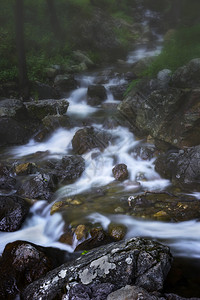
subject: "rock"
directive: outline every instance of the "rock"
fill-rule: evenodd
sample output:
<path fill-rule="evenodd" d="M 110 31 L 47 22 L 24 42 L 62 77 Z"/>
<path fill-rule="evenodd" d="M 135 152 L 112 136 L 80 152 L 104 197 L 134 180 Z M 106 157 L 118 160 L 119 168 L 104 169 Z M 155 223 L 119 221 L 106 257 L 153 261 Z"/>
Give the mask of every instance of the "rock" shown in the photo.
<path fill-rule="evenodd" d="M 59 183 L 59 184 L 68 183 L 69 183 L 79 178 L 85 169 L 85 162 L 83 158 L 81 156 L 77 155 L 67 155 L 69 156 L 65 156 L 60 160 L 59 161 L 49 160 L 46 164 L 47 169 L 49 169 L 49 173 L 55 178 L 56 178 Z"/>
<path fill-rule="evenodd" d="M 87 234 L 86 230 L 87 230 L 85 225 L 78 225 L 74 232 L 78 241 L 84 239 L 82 238 L 86 238 Z"/>
<path fill-rule="evenodd" d="M 47 84 L 46 84 L 39 82 L 34 82 L 32 89 L 33 99 L 34 97 L 35 101 L 39 100 L 48 99 L 59 99 L 60 97 L 60 95 L 58 91 L 54 88 Z"/>
<path fill-rule="evenodd" d="M 90 85 L 89 87 L 88 85 L 87 98 L 87 103 L 92 106 L 96 106 L 101 104 L 103 101 L 107 99 L 107 95 L 105 87 L 101 85 Z"/>
<path fill-rule="evenodd" d="M 5 166 L 4 165 L 0 163 L 0 190 L 8 190 L 6 191 L 14 189 L 16 182 L 16 180 L 11 172 L 10 173 L 9 167 Z"/>
<path fill-rule="evenodd" d="M 14 118 L 17 120 L 24 119 L 26 114 L 26 111 L 25 106 L 24 106 L 22 101 L 21 100 L 13 99 L 4 99 L 0 101 L 0 117 Z"/>
<path fill-rule="evenodd" d="M 149 294 L 147 291 L 140 287 L 136 286 L 134 286 L 126 285 L 126 286 L 122 288 L 115 291 L 108 295 L 107 300 L 136 300 L 140 299 L 145 300 L 161 300 L 160 297 L 157 297 Z"/>
<path fill-rule="evenodd" d="M 172 259 L 169 250 L 169 248 L 158 243 L 151 241 L 138 238 L 133 238 L 133 239 L 126 241 L 114 243 L 91 251 L 83 255 L 78 259 L 72 263 L 65 264 L 50 272 L 44 277 L 36 281 L 28 286 L 23 293 L 23 298 L 28 300 L 31 299 L 54 299 L 67 285 L 68 293 L 73 288 L 74 284 L 82 284 L 86 286 L 89 284 L 101 284 L 108 283 L 114 285 L 115 289 L 118 289 L 128 284 L 134 284 L 144 288 L 149 292 L 161 290 L 163 287 L 163 283 L 170 268 Z"/>
<path fill-rule="evenodd" d="M 112 170 L 112 172 L 116 180 L 121 181 L 123 181 L 127 179 L 129 175 L 127 168 L 128 167 L 124 164 L 117 164 Z"/>
<path fill-rule="evenodd" d="M 54 84 L 58 91 L 63 92 L 69 92 L 77 88 L 78 84 L 77 82 L 72 75 L 69 75 L 66 74 L 62 75 L 57 75 L 54 80 Z"/>
<path fill-rule="evenodd" d="M 106 300 L 108 295 L 114 289 L 114 285 L 109 283 L 104 283 L 100 284 L 96 283 L 98 284 L 91 284 L 87 285 L 79 284 L 74 285 L 70 290 L 70 291 L 66 297 L 70 297 L 67 299 L 76 300 L 91 300 L 89 299 L 98 300 Z"/>
<path fill-rule="evenodd" d="M 56 181 L 54 177 L 52 175 L 44 174 L 39 174 L 35 176 L 27 179 L 21 186 L 18 191 L 18 193 L 24 197 L 30 198 L 33 199 L 38 199 L 42 200 L 43 199 L 48 200 L 51 198 L 52 192 L 55 186 Z"/>
<path fill-rule="evenodd" d="M 112 93 L 115 100 L 123 100 L 125 92 L 126 92 L 128 85 L 129 84 L 124 84 L 122 85 L 114 85 L 109 87 L 109 88 Z"/>
<path fill-rule="evenodd" d="M 76 60 L 81 63 L 83 63 L 89 68 L 94 66 L 94 64 L 90 58 L 82 52 L 79 50 L 75 50 L 77 51 L 73 51 L 73 55 Z"/>
<path fill-rule="evenodd" d="M 51 99 L 47 99 L 49 100 L 41 100 L 33 102 L 25 102 L 24 105 L 25 105 L 27 110 L 30 117 L 34 119 L 38 119 L 41 120 L 48 115 L 58 115 L 56 114 L 64 115 L 67 111 L 69 104 L 65 99 L 57 100 Z"/>
<path fill-rule="evenodd" d="M 12 232 L 18 230 L 21 226 L 27 215 L 29 211 L 29 206 L 28 204 L 23 198 L 15 196 L 0 196 L 0 231 Z"/>
<path fill-rule="evenodd" d="M 195 189 L 200 191 L 199 187 L 200 181 L 200 146 L 194 146 L 196 147 L 187 148 L 178 152 L 174 152 L 170 151 L 167 153 L 159 157 L 156 162 L 156 170 L 165 177 L 170 178 L 175 185 L 187 190 Z"/>
<path fill-rule="evenodd" d="M 87 251 L 92 249 L 95 248 L 100 247 L 100 246 L 108 244 L 114 241 L 112 237 L 107 234 L 102 228 L 94 228 L 90 230 L 91 238 L 88 239 L 84 241 L 76 247 L 75 251 L 80 251 L 87 250 Z"/>
<path fill-rule="evenodd" d="M 1 118 L 0 119 L 0 146 L 13 145 L 22 144 L 26 143 L 33 133 L 33 127 L 32 129 L 26 126 L 27 125 L 19 122 L 11 118 L 3 117 Z"/>
<path fill-rule="evenodd" d="M 138 130 L 142 134 L 148 135 L 149 134 L 154 138 L 163 141 L 176 147 L 182 148 L 186 146 L 194 146 L 199 144 L 200 126 L 199 127 L 200 117 L 200 113 L 199 115 L 200 107 L 199 97 L 200 91 L 198 90 L 185 90 L 170 88 L 166 90 L 162 89 L 163 90 L 156 90 L 147 95 L 142 96 L 139 92 L 131 97 L 130 95 L 119 105 L 118 109 L 132 126 Z"/>
<path fill-rule="evenodd" d="M 43 118 L 45 119 L 42 119 L 42 122 L 44 126 L 49 132 L 61 127 L 65 128 L 69 128 L 68 129 L 73 127 L 73 121 L 68 117 L 70 116 L 64 115 L 49 115 Z"/>
<path fill-rule="evenodd" d="M 108 233 L 110 237 L 111 235 L 111 239 L 112 237 L 115 241 L 119 241 L 122 240 L 125 236 L 127 230 L 126 226 L 125 226 L 122 224 L 115 224 L 111 223 L 108 228 Z"/>
<path fill-rule="evenodd" d="M 136 159 L 139 158 L 143 159 L 144 160 L 150 160 L 154 157 L 156 149 L 154 145 L 152 144 L 147 144 L 141 145 L 141 144 L 137 146 L 136 146 L 133 151 L 133 153 Z"/>
<path fill-rule="evenodd" d="M 192 59 L 189 63 L 177 69 L 174 73 L 172 77 L 172 85 L 179 88 L 199 88 L 200 80 L 200 58 L 195 58 L 197 59 Z"/>
<path fill-rule="evenodd" d="M 58 249 L 41 247 L 31 243 L 23 241 L 18 241 L 11 243 L 7 244 L 4 250 L 0 263 L 1 272 L 0 277 L 0 299 L 16 299 L 16 296 L 29 284 L 45 275 L 49 271 L 58 266 L 62 263 L 72 259 L 73 257 L 77 257 L 77 254 L 68 254 L 64 251 Z"/>
<path fill-rule="evenodd" d="M 74 235 L 71 229 L 69 228 L 67 228 L 64 233 L 60 236 L 59 241 L 60 242 L 65 244 L 72 245 L 73 243 L 73 237 Z"/>
<path fill-rule="evenodd" d="M 128 198 L 130 202 L 127 213 L 135 217 L 141 217 L 145 219 L 149 219 L 156 220 L 172 222 L 179 222 L 186 221 L 194 219 L 200 219 L 200 202 L 191 196 L 185 196 L 175 195 L 165 192 L 147 192 L 147 193 L 136 195 L 138 196 L 131 196 Z"/>
<path fill-rule="evenodd" d="M 170 86 L 169 85 L 171 78 L 171 74 L 172 74 L 171 70 L 167 69 L 162 69 L 164 70 L 159 71 L 157 75 L 158 84 L 160 89 L 166 89 Z"/>
<path fill-rule="evenodd" d="M 108 146 L 110 138 L 110 137 L 105 131 L 101 130 L 95 129 L 92 127 L 88 127 L 81 129 L 76 132 L 72 140 L 72 145 L 74 152 L 81 155 L 92 149 L 97 148 L 101 150 L 101 151 Z"/>
<path fill-rule="evenodd" d="M 18 175 L 24 175 L 35 174 L 37 171 L 37 167 L 35 163 L 33 163 L 27 162 L 29 163 L 19 164 L 14 166 L 15 173 Z"/>

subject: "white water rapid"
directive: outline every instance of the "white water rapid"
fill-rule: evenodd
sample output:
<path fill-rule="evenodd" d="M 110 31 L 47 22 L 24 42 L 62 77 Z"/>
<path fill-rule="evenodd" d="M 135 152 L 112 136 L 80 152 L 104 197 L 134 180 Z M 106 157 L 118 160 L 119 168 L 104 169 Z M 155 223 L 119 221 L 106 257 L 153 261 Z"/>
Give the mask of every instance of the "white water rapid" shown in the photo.
<path fill-rule="evenodd" d="M 103 152 L 95 149 L 83 155 L 86 163 L 86 168 L 81 177 L 75 183 L 62 187 L 56 192 L 54 197 L 55 201 L 70 196 L 77 195 L 95 188 L 105 186 L 113 182 L 112 168 L 119 163 L 124 163 L 128 166 L 128 170 L 130 175 L 129 179 L 124 182 L 119 184 L 122 190 L 132 192 L 139 187 L 144 191 L 159 191 L 163 190 L 170 185 L 169 181 L 161 178 L 156 172 L 154 168 L 154 159 L 146 160 L 135 156 L 134 150 L 141 142 L 135 139 L 134 135 L 127 128 L 120 126 L 113 129 L 105 129 L 101 124 L 93 122 L 92 126 L 103 131 L 112 136 L 110 143 Z M 174 254 L 180 256 L 200 257 L 200 237 L 198 233 L 200 230 L 200 223 L 195 220 L 178 223 L 173 223 L 150 221 L 134 218 L 123 214 L 117 215 L 108 215 L 99 213 L 95 211 L 86 217 L 94 223 L 101 223 L 105 230 L 111 221 L 123 224 L 127 226 L 127 237 L 142 236 L 159 240 L 171 246 Z M 50 209 L 51 205 L 47 205 L 45 201 L 39 201 L 33 205 L 29 216 L 19 231 L 11 233 L 0 232 L 0 251 L 1 253 L 7 243 L 16 240 L 26 240 L 41 245 L 58 247 L 69 251 L 73 251 L 73 247 L 57 242 L 63 231 L 64 223 L 61 215 L 57 213 L 52 216 L 50 214 Z M 45 157 L 40 159 L 55 158 L 60 159 L 65 155 L 72 153 L 72 146 L 71 142 L 75 132 L 82 127 L 76 127 L 69 130 L 62 128 L 55 131 L 47 141 L 39 143 L 33 139 L 26 145 L 14 147 L 10 149 L 8 155 L 14 160 L 19 160 L 37 152 L 46 152 Z M 94 83 L 96 78 L 96 74 L 78 76 L 79 88 L 73 91 L 67 100 L 70 104 L 67 114 L 72 117 L 80 118 L 93 117 L 95 120 L 95 114 L 102 110 L 102 107 L 92 107 L 88 105 L 86 99 L 87 89 L 89 85 Z M 127 62 L 132 63 L 145 56 L 155 54 L 155 51 L 149 51 L 144 47 L 137 49 L 128 56 Z M 104 103 L 112 102 L 117 103 L 108 87 L 116 85 L 124 83 L 124 79 L 119 80 L 113 77 L 107 81 L 104 85 L 107 91 L 107 98 Z M 193 196 L 198 198 L 200 194 L 193 194 Z M 140 175 L 146 179 L 142 180 Z M 161 50 L 158 47 L 156 51 Z"/>

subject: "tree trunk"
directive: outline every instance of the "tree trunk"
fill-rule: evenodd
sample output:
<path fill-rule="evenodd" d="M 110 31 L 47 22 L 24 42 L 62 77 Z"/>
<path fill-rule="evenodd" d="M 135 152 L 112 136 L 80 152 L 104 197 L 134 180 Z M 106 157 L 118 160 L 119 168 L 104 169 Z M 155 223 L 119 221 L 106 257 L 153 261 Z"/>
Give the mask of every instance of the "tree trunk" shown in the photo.
<path fill-rule="evenodd" d="M 50 23 L 52 27 L 52 29 L 56 37 L 57 38 L 62 41 L 63 36 L 63 32 L 61 28 L 60 23 L 57 16 L 56 9 L 54 2 L 54 0 L 46 0 L 48 9 L 49 11 L 50 19 Z"/>
<path fill-rule="evenodd" d="M 23 99 L 28 99 L 29 97 L 29 82 L 27 72 L 26 57 L 25 53 L 24 36 L 24 5 L 23 0 L 15 0 L 15 18 L 16 38 L 16 45 L 18 60 L 18 65 L 19 81 L 20 89 Z"/>

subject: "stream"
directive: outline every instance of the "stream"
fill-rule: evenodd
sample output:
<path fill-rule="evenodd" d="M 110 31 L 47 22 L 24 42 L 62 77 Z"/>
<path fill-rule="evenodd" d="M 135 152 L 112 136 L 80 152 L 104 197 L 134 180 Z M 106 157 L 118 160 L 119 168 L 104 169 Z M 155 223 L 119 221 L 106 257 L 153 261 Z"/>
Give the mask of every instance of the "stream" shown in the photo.
<path fill-rule="evenodd" d="M 95 149 L 82 155 L 86 163 L 86 167 L 81 177 L 71 184 L 65 185 L 54 193 L 53 203 L 70 197 L 79 199 L 83 202 L 81 206 L 70 207 L 66 212 L 50 214 L 52 203 L 50 204 L 43 200 L 36 202 L 31 208 L 30 212 L 21 229 L 16 232 L 0 232 L 0 254 L 7 243 L 17 240 L 26 240 L 44 246 L 52 246 L 72 252 L 78 243 L 76 239 L 72 245 L 67 245 L 58 241 L 64 230 L 65 224 L 83 224 L 89 222 L 93 224 L 100 224 L 106 230 L 111 222 L 123 224 L 127 227 L 126 238 L 138 236 L 154 239 L 170 246 L 173 255 L 177 257 L 192 258 L 199 264 L 200 256 L 200 223 L 196 220 L 174 223 L 147 220 L 130 216 L 122 211 L 118 212 L 119 206 L 127 205 L 128 197 L 144 191 L 166 191 L 171 184 L 169 180 L 161 178 L 155 170 L 154 165 L 155 158 L 145 160 L 135 154 L 135 148 L 139 145 L 143 145 L 143 141 L 137 139 L 128 128 L 121 126 L 110 128 L 105 125 L 112 115 L 120 101 L 113 96 L 110 87 L 126 83 L 126 79 L 115 75 L 106 78 L 105 74 L 110 71 L 112 67 L 105 72 L 95 71 L 77 75 L 76 79 L 79 83 L 79 88 L 71 92 L 67 100 L 69 104 L 67 115 L 77 121 L 77 126 L 71 129 L 59 128 L 44 142 L 36 142 L 33 138 L 25 145 L 5 148 L 1 157 L 12 162 L 40 161 L 52 158 L 60 159 L 65 155 L 72 154 L 72 139 L 76 131 L 81 128 L 79 120 L 92 120 L 92 126 L 112 136 L 111 142 L 103 152 Z M 86 99 L 88 86 L 98 82 L 103 78 L 108 97 L 101 106 L 93 107 L 88 105 Z M 130 65 L 144 57 L 153 55 L 161 50 L 161 40 L 160 38 L 156 49 L 150 50 L 144 45 L 139 46 L 128 54 L 126 64 Z M 112 168 L 119 163 L 123 163 L 128 166 L 129 174 L 129 179 L 123 182 L 116 182 L 112 174 Z M 200 200 L 200 194 L 191 192 L 192 196 Z M 33 155 L 39 153 L 38 157 Z"/>

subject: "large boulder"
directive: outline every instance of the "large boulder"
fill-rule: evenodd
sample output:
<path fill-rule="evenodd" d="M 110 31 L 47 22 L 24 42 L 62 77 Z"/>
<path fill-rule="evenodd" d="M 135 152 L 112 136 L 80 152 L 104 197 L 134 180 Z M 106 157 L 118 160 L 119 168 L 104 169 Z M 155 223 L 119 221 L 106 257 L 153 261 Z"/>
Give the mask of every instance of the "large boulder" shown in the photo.
<path fill-rule="evenodd" d="M 65 264 L 50 272 L 43 278 L 29 285 L 25 290 L 23 294 L 24 299 L 54 299 L 58 294 L 61 299 L 63 289 L 67 289 L 68 293 L 66 297 L 69 296 L 75 284 L 82 284 L 82 288 L 87 289 L 88 285 L 93 284 L 103 284 L 108 283 L 114 286 L 114 290 L 118 289 L 129 284 L 134 284 L 145 289 L 150 292 L 153 291 L 158 291 L 163 288 L 163 284 L 171 265 L 172 259 L 169 248 L 153 241 L 138 238 L 134 238 L 129 240 L 111 244 L 91 251 L 82 256 L 72 263 Z"/>
<path fill-rule="evenodd" d="M 22 198 L 17 196 L 0 196 L 0 231 L 12 232 L 18 230 L 21 226 L 27 215 L 29 211 L 29 206 L 27 202 Z"/>
<path fill-rule="evenodd" d="M 14 189 L 16 183 L 16 179 L 15 179 L 13 174 L 10 171 L 9 167 L 6 166 L 0 163 L 0 190 L 6 190 L 8 191 Z"/>
<path fill-rule="evenodd" d="M 101 104 L 105 99 L 106 101 L 107 95 L 106 90 L 104 86 L 102 85 L 91 85 L 88 87 L 87 96 L 87 103 L 92 106 L 96 106 Z"/>
<path fill-rule="evenodd" d="M 200 146 L 194 146 L 196 147 L 187 148 L 183 150 L 172 152 L 174 151 L 170 151 L 165 154 L 163 154 L 157 159 L 156 164 L 156 171 L 160 173 L 163 176 L 172 180 L 173 184 L 177 185 L 183 189 L 195 189 L 199 190 L 200 182 Z"/>
<path fill-rule="evenodd" d="M 58 91 L 61 92 L 65 92 L 63 93 L 69 92 L 77 88 L 78 84 L 77 82 L 72 75 L 65 74 L 63 75 L 57 75 L 54 80 L 54 84 Z"/>
<path fill-rule="evenodd" d="M 34 119 L 42 120 L 45 116 L 50 115 L 55 115 L 57 114 L 64 115 L 67 111 L 69 104 L 65 99 L 57 100 L 53 99 L 50 99 L 46 100 L 42 100 L 29 102 L 25 102 L 24 105 L 25 105 L 27 110 L 30 117 Z"/>
<path fill-rule="evenodd" d="M 26 197 L 32 199 L 41 199 L 50 200 L 53 191 L 57 182 L 56 178 L 52 175 L 46 174 L 41 173 L 33 177 L 30 177 L 26 178 L 25 182 L 23 182 L 18 191 L 18 193 L 24 197 Z"/>
<path fill-rule="evenodd" d="M 85 169 L 85 162 L 83 158 L 81 156 L 75 155 L 74 156 L 68 155 L 69 156 L 65 156 L 60 160 L 62 161 L 48 161 L 46 166 L 50 169 L 50 174 L 51 174 L 56 178 L 59 183 L 60 184 L 65 183 L 69 183 L 80 177 L 82 173 Z"/>
<path fill-rule="evenodd" d="M 26 113 L 26 109 L 21 100 L 13 99 L 4 99 L 0 101 L 0 117 L 6 117 L 11 118 L 11 117 L 19 120 L 25 118 L 27 111 Z"/>
<path fill-rule="evenodd" d="M 70 259 L 71 260 L 73 256 L 76 257 L 78 256 L 73 254 L 68 254 L 64 251 L 58 249 L 41 247 L 31 243 L 23 241 L 18 241 L 11 243 L 7 244 L 2 255 L 0 263 L 1 272 L 0 277 L 0 299 L 16 299 L 16 296 L 29 284 L 45 275 L 49 271 Z"/>
<path fill-rule="evenodd" d="M 60 97 L 60 95 L 58 91 L 54 88 L 47 84 L 46 84 L 39 82 L 34 82 L 32 89 L 32 91 L 33 97 L 37 99 L 37 100 L 46 99 L 59 99 Z"/>
<path fill-rule="evenodd" d="M 199 99 L 200 91 L 197 89 L 189 91 L 173 88 L 166 89 L 152 91 L 148 96 L 136 92 L 133 96 L 129 95 L 119 106 L 118 109 L 133 127 L 138 129 L 140 133 L 146 134 L 146 135 L 150 134 L 152 137 L 170 144 L 176 147 L 182 148 L 186 146 L 194 146 L 199 144 L 200 126 L 200 104 Z"/>
<path fill-rule="evenodd" d="M 200 58 L 195 58 L 197 59 L 192 59 L 189 63 L 177 69 L 174 73 L 172 77 L 172 85 L 179 88 L 198 88 L 200 83 Z"/>
<path fill-rule="evenodd" d="M 81 155 L 92 149 L 97 148 L 101 150 L 105 149 L 108 145 L 109 143 L 110 137 L 105 131 L 101 130 L 95 129 L 92 127 L 88 127 L 81 129 L 76 132 L 72 140 L 72 145 L 74 152 Z"/>

